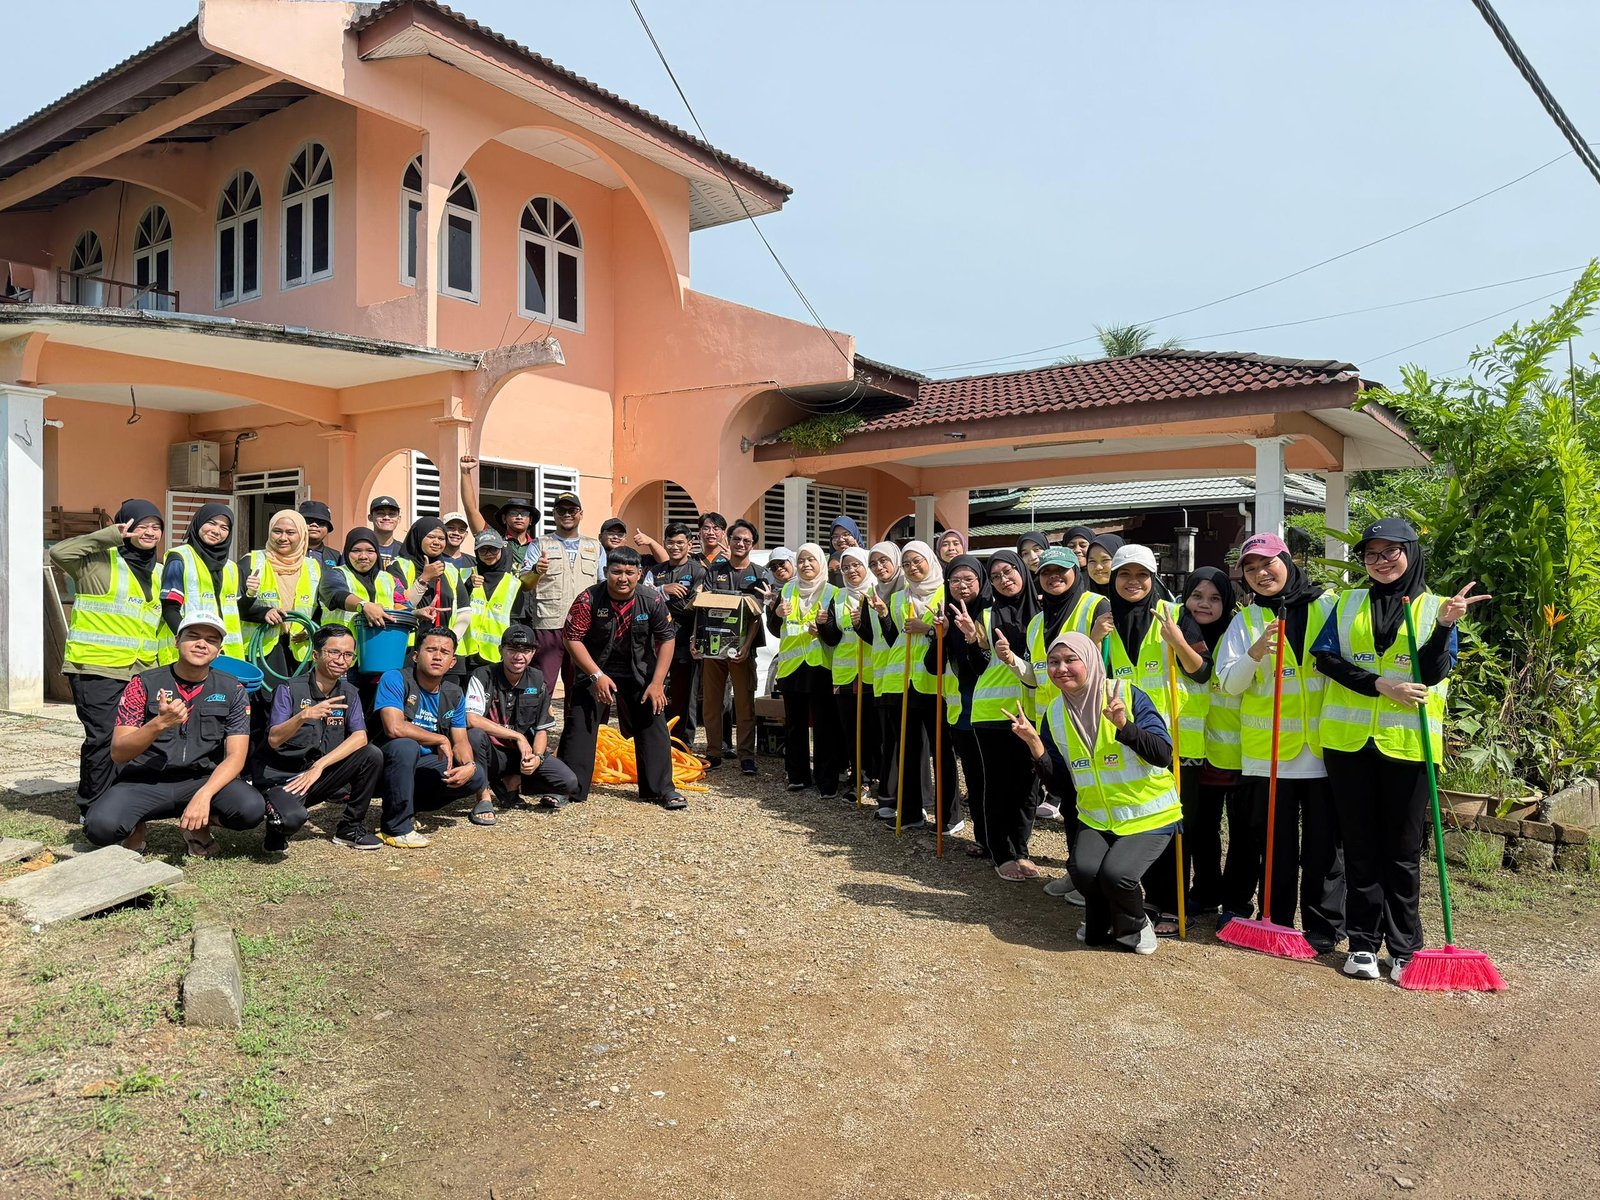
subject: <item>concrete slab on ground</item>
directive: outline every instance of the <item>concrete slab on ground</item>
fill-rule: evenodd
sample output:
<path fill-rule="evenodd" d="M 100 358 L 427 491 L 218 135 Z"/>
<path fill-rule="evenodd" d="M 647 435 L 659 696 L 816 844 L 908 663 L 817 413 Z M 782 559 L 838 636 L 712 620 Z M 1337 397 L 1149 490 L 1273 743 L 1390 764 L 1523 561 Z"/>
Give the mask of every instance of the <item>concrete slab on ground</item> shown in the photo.
<path fill-rule="evenodd" d="M 119 846 L 110 846 L 65 861 L 0 886 L 0 897 L 17 900 L 17 911 L 27 921 L 45 926 L 95 913 L 137 897 L 153 888 L 182 880 L 183 870 L 157 860 L 148 860 L 136 852 Z"/>
<path fill-rule="evenodd" d="M 0 866 L 30 858 L 39 853 L 43 848 L 43 843 L 36 841 L 11 838 L 0 838 Z"/>
<path fill-rule="evenodd" d="M 233 929 L 213 915 L 197 922 L 193 937 L 193 959 L 182 986 L 182 1008 L 184 1024 L 202 1028 L 237 1028 L 241 1026 L 244 1000 L 241 963 Z"/>

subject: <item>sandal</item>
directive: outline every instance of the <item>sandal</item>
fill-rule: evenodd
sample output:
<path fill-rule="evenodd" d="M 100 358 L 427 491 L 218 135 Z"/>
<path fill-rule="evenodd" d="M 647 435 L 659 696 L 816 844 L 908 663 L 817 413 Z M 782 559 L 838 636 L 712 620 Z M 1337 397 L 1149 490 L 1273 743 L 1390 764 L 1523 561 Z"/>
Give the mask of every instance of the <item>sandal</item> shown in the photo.
<path fill-rule="evenodd" d="M 1158 938 L 1174 938 L 1178 935 L 1177 915 L 1160 912 L 1154 924 L 1155 934 Z"/>
<path fill-rule="evenodd" d="M 469 817 L 469 821 L 474 825 L 487 827 L 496 825 L 497 819 L 493 802 L 489 800 L 480 800 L 474 807 Z"/>
<path fill-rule="evenodd" d="M 1003 879 L 1010 882 L 1023 882 L 1040 877 L 1041 873 L 1038 868 L 1019 860 L 1013 860 L 997 867 L 997 874 Z"/>
<path fill-rule="evenodd" d="M 183 830 L 183 836 L 188 857 L 208 859 L 217 857 L 220 853 L 220 847 L 208 833 L 195 835 Z"/>
<path fill-rule="evenodd" d="M 968 847 L 965 852 L 967 857 L 988 859 L 991 853 L 985 847 L 975 844 Z"/>

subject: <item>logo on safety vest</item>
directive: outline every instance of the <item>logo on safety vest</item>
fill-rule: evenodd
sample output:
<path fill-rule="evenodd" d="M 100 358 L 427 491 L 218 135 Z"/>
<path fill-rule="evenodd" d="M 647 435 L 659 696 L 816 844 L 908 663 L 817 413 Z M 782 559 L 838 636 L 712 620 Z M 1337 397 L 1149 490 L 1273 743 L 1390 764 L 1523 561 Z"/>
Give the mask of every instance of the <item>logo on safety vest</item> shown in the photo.
<path fill-rule="evenodd" d="M 1143 663 L 1143 670 L 1147 673 L 1154 673 L 1160 670 L 1161 663 L 1159 659 L 1155 660 L 1148 660 Z"/>
<path fill-rule="evenodd" d="M 1134 674 L 1134 669 L 1130 666 L 1125 667 L 1117 667 L 1114 673 L 1116 678 L 1132 678 Z"/>
<path fill-rule="evenodd" d="M 1103 755 L 1102 762 L 1102 766 L 1110 767 L 1114 767 L 1120 764 L 1120 754 L 1117 752 L 1109 752 Z"/>
<path fill-rule="evenodd" d="M 1091 764 L 1091 759 L 1087 757 L 1075 759 L 1070 763 L 1070 768 L 1076 770 L 1085 770 L 1089 768 Z"/>
<path fill-rule="evenodd" d="M 1366 664 L 1375 663 L 1377 659 L 1376 654 L 1367 652 L 1356 652 L 1353 656 L 1354 662 L 1358 664 Z"/>
<path fill-rule="evenodd" d="M 1282 677 L 1286 679 L 1297 677 L 1297 668 L 1292 666 L 1284 666 L 1282 673 Z"/>
<path fill-rule="evenodd" d="M 1395 656 L 1395 665 L 1409 668 L 1412 660 L 1410 654 L 1406 653 L 1400 653 Z"/>

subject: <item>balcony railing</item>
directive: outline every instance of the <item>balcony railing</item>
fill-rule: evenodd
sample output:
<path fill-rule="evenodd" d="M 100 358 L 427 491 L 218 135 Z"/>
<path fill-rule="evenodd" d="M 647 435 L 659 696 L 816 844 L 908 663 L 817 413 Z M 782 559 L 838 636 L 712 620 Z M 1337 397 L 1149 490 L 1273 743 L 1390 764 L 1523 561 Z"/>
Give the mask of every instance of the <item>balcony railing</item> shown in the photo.
<path fill-rule="evenodd" d="M 180 311 L 180 292 L 121 281 L 87 273 L 58 270 L 57 275 L 57 304 L 107 308 L 133 308 L 147 311 L 168 312 Z"/>

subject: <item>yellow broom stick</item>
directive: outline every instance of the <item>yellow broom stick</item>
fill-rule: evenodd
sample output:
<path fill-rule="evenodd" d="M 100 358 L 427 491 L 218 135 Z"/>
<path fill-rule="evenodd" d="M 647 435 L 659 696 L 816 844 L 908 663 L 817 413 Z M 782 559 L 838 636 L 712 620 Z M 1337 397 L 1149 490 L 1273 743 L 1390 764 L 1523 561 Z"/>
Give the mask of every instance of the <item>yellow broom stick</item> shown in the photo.
<path fill-rule="evenodd" d="M 906 644 L 902 683 L 899 743 L 897 750 L 897 777 L 895 797 L 896 805 L 895 831 L 898 837 L 902 832 L 903 793 L 905 770 L 905 741 L 907 729 L 908 705 L 912 649 L 910 636 L 903 621 L 900 632 Z M 910 621 L 911 605 L 908 595 L 906 609 L 906 622 Z"/>
<path fill-rule="evenodd" d="M 1169 705 L 1172 715 L 1172 770 L 1174 785 L 1180 800 L 1180 824 L 1175 836 L 1175 847 L 1177 863 L 1177 919 L 1179 940 L 1186 940 L 1186 874 L 1183 851 L 1183 837 L 1181 825 L 1181 791 L 1180 740 L 1181 710 L 1179 704 L 1176 661 L 1172 648 L 1167 646 L 1167 674 Z"/>
<path fill-rule="evenodd" d="M 943 639 L 944 627 L 942 620 L 935 628 L 936 652 L 936 675 L 938 691 L 938 701 L 935 711 L 933 762 L 936 816 L 936 858 L 942 858 L 943 815 L 942 798 L 942 732 L 944 724 L 944 655 Z"/>

